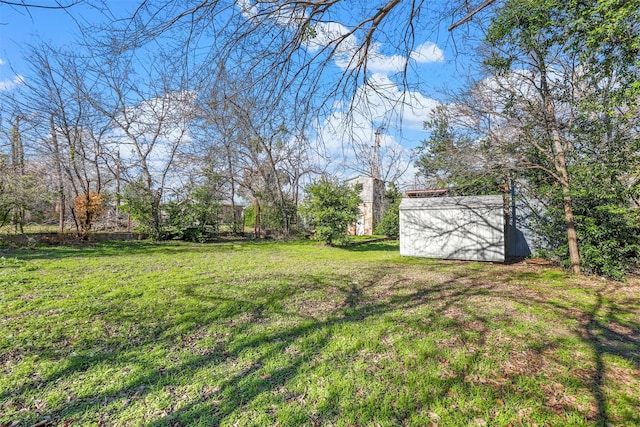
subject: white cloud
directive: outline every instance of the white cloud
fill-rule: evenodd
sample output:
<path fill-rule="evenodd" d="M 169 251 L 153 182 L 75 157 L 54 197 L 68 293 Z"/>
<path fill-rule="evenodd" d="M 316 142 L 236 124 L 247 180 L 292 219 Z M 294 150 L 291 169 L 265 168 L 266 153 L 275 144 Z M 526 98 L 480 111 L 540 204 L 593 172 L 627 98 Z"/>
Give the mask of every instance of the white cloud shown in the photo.
<path fill-rule="evenodd" d="M 337 161 L 339 166 L 344 171 L 343 178 L 368 169 L 366 162 L 375 138 L 376 129 L 383 128 L 381 141 L 380 156 L 383 174 L 390 178 L 403 172 L 400 184 L 410 185 L 415 175 L 410 150 L 402 145 L 408 143 L 413 146 L 416 141 L 407 141 L 405 136 L 410 133 L 421 135 L 424 120 L 428 118 L 432 110 L 439 105 L 438 101 L 428 98 L 421 93 L 400 88 L 384 74 L 374 74 L 366 85 L 359 88 L 351 104 L 347 105 L 336 104 L 332 113 L 317 125 L 317 138 L 325 147 L 325 155 Z"/>
<path fill-rule="evenodd" d="M 318 22 L 313 29 L 315 31 L 314 35 L 307 40 L 305 46 L 307 50 L 313 53 L 332 44 L 336 44 L 336 55 L 353 55 L 357 46 L 357 41 L 354 35 L 349 33 L 349 29 L 345 26 L 337 22 Z"/>
<path fill-rule="evenodd" d="M 349 28 L 338 22 L 331 21 L 329 22 L 318 22 L 313 25 L 308 39 L 304 41 L 304 47 L 311 53 L 316 53 L 321 50 L 325 50 L 333 56 L 336 65 L 343 70 L 353 68 L 362 62 L 362 53 L 356 37 Z M 397 54 L 389 55 L 382 52 L 382 46 L 379 42 L 370 45 L 367 54 L 367 70 L 372 73 L 397 73 L 404 69 L 408 60 L 420 64 L 438 62 L 444 62 L 444 52 L 434 43 L 427 41 L 421 44 L 407 56 Z M 282 27 L 294 26 L 306 21 L 307 16 L 303 9 L 271 2 L 263 2 L 251 0 L 236 0 L 236 3 L 244 17 L 248 20 L 270 20 Z"/>
<path fill-rule="evenodd" d="M 409 61 L 404 55 L 387 55 L 381 52 L 382 44 L 376 43 L 371 45 L 367 54 L 367 70 L 372 73 L 383 73 L 387 74 L 400 72 L 404 69 L 408 62 L 412 60 L 419 64 L 438 62 L 444 62 L 444 53 L 438 46 L 430 42 L 424 42 L 415 50 L 409 54 Z M 359 63 L 361 53 L 358 49 L 357 43 L 354 36 L 350 35 L 340 48 L 335 51 L 335 62 L 337 66 L 344 70 L 355 67 Z M 320 45 L 324 42 L 333 40 L 335 42 L 336 38 L 325 38 L 317 41 L 314 49 L 318 49 Z"/>
<path fill-rule="evenodd" d="M 6 63 L 4 60 L 0 59 L 0 66 L 3 65 L 7 64 Z"/>
<path fill-rule="evenodd" d="M 418 46 L 418 48 L 409 54 L 409 61 L 405 56 L 396 54 L 392 55 L 387 55 L 381 52 L 381 45 L 377 43 L 372 44 L 367 55 L 367 70 L 372 73 L 396 73 L 402 71 L 408 63 L 412 60 L 419 64 L 438 62 L 444 62 L 444 53 L 438 46 L 430 42 L 425 42 Z M 359 62 L 361 53 L 357 47 L 357 43 L 354 36 L 350 35 L 340 48 L 336 51 L 335 60 L 337 66 L 344 70 L 355 67 Z M 318 40 L 318 45 L 322 42 Z"/>
<path fill-rule="evenodd" d="M 335 112 L 321 124 L 318 130 L 318 139 L 324 144 L 325 150 L 324 158 L 330 159 L 332 163 L 329 169 L 334 175 L 346 179 L 356 175 L 367 174 L 371 171 L 371 167 L 373 156 L 373 146 L 376 139 L 376 128 L 372 122 L 365 120 L 361 117 L 351 118 L 347 112 Z M 413 179 L 413 175 L 406 172 L 411 170 L 413 161 L 410 150 L 404 147 L 396 137 L 383 128 L 379 139 L 380 145 L 378 152 L 381 175 L 384 180 L 405 184 L 405 181 Z"/>
<path fill-rule="evenodd" d="M 411 59 L 412 59 L 418 63 L 444 62 L 444 53 L 436 44 L 427 41 L 418 46 L 410 55 Z"/>
<path fill-rule="evenodd" d="M 373 73 L 393 73 L 402 71 L 407 64 L 407 57 L 400 55 L 386 55 L 380 52 L 381 44 L 373 44 L 368 56 L 368 70 Z M 410 53 L 409 58 L 419 64 L 438 62 L 444 62 L 444 53 L 436 44 L 429 42 L 425 42 L 420 45 L 415 50 Z"/>
<path fill-rule="evenodd" d="M 24 77 L 20 75 L 16 75 L 13 79 L 9 80 L 4 80 L 0 81 L 0 91 L 7 91 L 12 89 L 15 87 L 24 83 Z"/>
<path fill-rule="evenodd" d="M 154 142 L 158 140 L 170 144 L 175 144 L 185 140 L 186 132 L 190 119 L 194 116 L 195 108 L 194 104 L 195 96 L 193 92 L 184 91 L 168 93 L 162 96 L 143 101 L 137 105 L 127 107 L 125 115 L 118 116 L 118 121 L 127 127 L 129 133 L 136 136 L 142 143 L 146 144 L 150 141 Z M 124 130 L 116 130 L 113 135 L 125 137 Z"/>
<path fill-rule="evenodd" d="M 367 85 L 359 88 L 354 98 L 353 107 L 362 114 L 366 114 L 376 121 L 383 121 L 401 124 L 404 129 L 422 130 L 424 121 L 428 118 L 434 108 L 439 105 L 438 101 L 426 97 L 420 92 L 401 89 L 387 76 L 381 73 L 375 73 L 369 80 Z"/>
<path fill-rule="evenodd" d="M 268 2 L 260 1 L 256 2 L 251 0 L 235 0 L 242 14 L 247 20 L 261 22 L 264 20 L 269 20 L 273 21 L 278 25 L 284 27 L 293 25 L 297 22 L 304 19 L 306 15 L 303 8 L 297 7 L 296 5 L 282 4 L 278 4 L 274 2 Z"/>
<path fill-rule="evenodd" d="M 242 15 L 247 19 L 250 20 L 254 18 L 258 15 L 258 8 L 249 0 L 237 0 L 236 2 L 241 11 Z"/>
<path fill-rule="evenodd" d="M 373 53 L 369 55 L 368 62 L 367 66 L 368 70 L 374 73 L 389 73 L 398 72 L 404 69 L 406 63 L 406 59 L 399 55 L 388 56 L 377 53 Z"/>
<path fill-rule="evenodd" d="M 117 117 L 120 127 L 116 127 L 109 136 L 111 143 L 118 147 L 122 155 L 122 159 L 129 168 L 139 164 L 143 155 L 154 179 L 159 179 L 171 161 L 173 154 L 187 148 L 192 143 L 192 138 L 189 132 L 189 123 L 195 112 L 195 92 L 182 91 L 168 93 L 162 96 L 145 100 L 136 105 L 127 107 L 124 114 Z M 169 176 L 169 181 L 178 182 L 177 177 Z"/>
<path fill-rule="evenodd" d="M 426 97 L 422 93 L 399 88 L 388 76 L 381 74 L 375 74 L 369 79 L 368 84 L 359 87 L 351 103 L 347 105 L 336 104 L 331 115 L 327 117 L 321 127 L 320 133 L 327 147 L 335 154 L 348 144 L 354 142 L 370 141 L 373 133 L 373 123 L 376 127 L 382 125 L 403 131 L 423 131 L 423 121 L 428 119 L 432 111 L 440 104 L 436 100 Z"/>

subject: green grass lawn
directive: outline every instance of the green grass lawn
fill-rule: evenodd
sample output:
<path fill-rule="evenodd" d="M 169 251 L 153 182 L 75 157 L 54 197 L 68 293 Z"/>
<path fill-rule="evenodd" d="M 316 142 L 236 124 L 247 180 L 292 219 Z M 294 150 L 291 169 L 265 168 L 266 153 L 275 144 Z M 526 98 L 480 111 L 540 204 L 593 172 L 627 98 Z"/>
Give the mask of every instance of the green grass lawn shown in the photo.
<path fill-rule="evenodd" d="M 51 425 L 236 426 L 402 426 L 495 426 L 640 425 L 640 284 L 636 278 L 620 284 L 595 278 L 575 278 L 551 267 L 527 264 L 506 265 L 400 258 L 396 242 L 377 242 L 345 249 L 325 247 L 315 243 L 238 242 L 210 244 L 112 242 L 84 248 L 46 247 L 5 254 L 0 263 L 0 425 L 29 426 L 48 419 Z"/>

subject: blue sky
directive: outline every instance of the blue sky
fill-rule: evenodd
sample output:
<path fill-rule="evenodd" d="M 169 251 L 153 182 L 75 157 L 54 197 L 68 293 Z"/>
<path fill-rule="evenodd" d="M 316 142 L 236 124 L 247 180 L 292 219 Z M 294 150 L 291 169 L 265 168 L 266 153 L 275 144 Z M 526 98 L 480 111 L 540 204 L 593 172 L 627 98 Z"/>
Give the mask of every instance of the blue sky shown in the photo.
<path fill-rule="evenodd" d="M 11 82 L 17 75 L 24 75 L 28 73 L 29 64 L 28 59 L 23 57 L 28 45 L 36 45 L 42 42 L 51 43 L 55 46 L 71 47 L 79 36 L 78 23 L 97 24 L 101 22 L 107 22 L 108 18 L 104 12 L 87 4 L 81 3 L 64 10 L 54 9 L 28 8 L 0 4 L 0 59 L 3 63 L 0 67 L 0 82 Z M 135 2 L 124 0 L 109 0 L 110 11 L 119 16 L 124 16 Z M 43 5 L 50 5 L 56 2 L 49 0 L 39 0 L 32 3 Z"/>
<path fill-rule="evenodd" d="M 383 101 L 365 106 L 371 117 L 358 117 L 357 131 L 352 133 L 345 132 L 340 122 L 345 112 L 337 106 L 333 114 L 317 119 L 317 134 L 323 137 L 329 155 L 343 158 L 347 164 L 353 161 L 353 153 L 344 150 L 345 138 L 354 140 L 364 146 L 373 140 L 375 130 L 380 124 L 385 123 L 383 143 L 390 149 L 402 147 L 407 150 L 404 161 L 411 163 L 410 152 L 427 135 L 422 129 L 422 121 L 428 118 L 428 111 L 439 102 L 445 100 L 444 91 L 459 88 L 466 79 L 471 57 L 462 52 L 470 48 L 445 29 L 452 21 L 438 22 L 434 20 L 434 24 L 417 31 L 409 78 L 413 89 L 406 93 L 407 104 L 402 108 L 385 106 Z M 29 9 L 0 5 L 0 93 L 19 83 L 21 78 L 28 78 L 29 62 L 23 55 L 28 45 L 43 41 L 68 48 L 79 36 L 77 22 L 95 24 L 108 20 L 105 12 L 83 4 L 67 10 Z M 394 96 L 401 96 L 404 89 L 398 85 L 394 73 L 394 52 L 381 43 L 379 59 L 373 62 L 372 80 Z M 138 1 L 109 1 L 110 13 L 116 16 L 127 16 Z M 340 31 L 341 23 L 339 18 L 328 31 Z M 239 8 L 242 4 L 251 5 L 250 0 L 238 0 Z M 334 67 L 339 71 L 341 64 L 337 60 Z M 362 94 L 368 95 L 366 88 L 359 88 Z M 345 16 L 342 21 L 348 24 L 349 18 Z"/>

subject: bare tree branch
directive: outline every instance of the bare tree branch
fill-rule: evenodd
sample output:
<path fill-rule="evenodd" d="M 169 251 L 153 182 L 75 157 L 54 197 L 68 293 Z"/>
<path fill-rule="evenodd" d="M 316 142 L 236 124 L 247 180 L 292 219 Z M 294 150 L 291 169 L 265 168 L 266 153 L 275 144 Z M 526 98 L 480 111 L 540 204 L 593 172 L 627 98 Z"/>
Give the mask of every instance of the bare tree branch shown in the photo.
<path fill-rule="evenodd" d="M 486 0 L 476 8 L 470 12 L 463 18 L 457 21 L 453 24 L 448 27 L 448 31 L 452 31 L 465 23 L 471 21 L 474 16 L 490 5 L 496 1 L 494 0 Z"/>
<path fill-rule="evenodd" d="M 4 4 L 9 6 L 29 8 L 44 9 L 68 9 L 86 1 L 84 0 L 76 0 L 70 3 L 66 4 L 58 0 L 54 0 L 55 5 L 51 5 L 32 3 L 24 1 L 17 2 L 4 0 L 0 0 L 0 5 Z"/>

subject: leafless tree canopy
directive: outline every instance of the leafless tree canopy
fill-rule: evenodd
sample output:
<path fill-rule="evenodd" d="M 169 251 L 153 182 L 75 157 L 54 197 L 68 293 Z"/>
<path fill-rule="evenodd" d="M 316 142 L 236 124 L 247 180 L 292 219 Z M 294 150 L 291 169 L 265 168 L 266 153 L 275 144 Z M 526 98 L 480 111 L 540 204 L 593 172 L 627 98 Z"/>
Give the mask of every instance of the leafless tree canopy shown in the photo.
<path fill-rule="evenodd" d="M 423 0 L 401 1 L 280 0 L 276 1 L 232 0 L 146 0 L 141 2 L 130 17 L 116 22 L 115 26 L 108 28 L 108 37 L 104 43 L 106 52 L 114 53 L 150 45 L 162 39 L 164 43 L 175 43 L 175 61 L 181 61 L 192 79 L 207 79 L 214 67 L 223 64 L 232 74 L 245 76 L 243 90 L 247 89 L 246 85 L 259 86 L 268 92 L 274 106 L 285 99 L 301 114 L 319 107 L 330 107 L 335 100 L 351 100 L 358 87 L 367 83 L 374 62 L 383 56 L 392 57 L 396 63 L 396 80 L 405 87 L 409 85 L 407 75 L 416 56 L 415 47 L 424 40 L 415 39 L 417 34 L 434 34 L 434 30 L 444 18 L 453 23 L 458 19 L 467 19 L 483 10 L 491 1 L 478 6 L 464 1 L 452 3 L 427 2 Z"/>
<path fill-rule="evenodd" d="M 27 136 L 33 146 L 40 140 L 39 152 L 51 160 L 56 179 L 61 228 L 65 222 L 63 206 L 78 195 L 110 189 L 119 201 L 121 183 L 140 183 L 153 202 L 154 227 L 160 227 L 160 206 L 170 187 L 194 181 L 200 166 L 222 176 L 232 202 L 237 194 L 256 203 L 277 208 L 284 219 L 283 230 L 288 233 L 289 205 L 297 205 L 301 185 L 308 175 L 324 173 L 326 166 L 322 148 L 311 144 L 317 135 L 310 136 L 321 117 L 340 103 L 349 113 L 376 100 L 402 95 L 403 91 L 390 91 L 369 79 L 384 60 L 393 62 L 389 85 L 410 87 L 410 70 L 421 54 L 418 48 L 446 15 L 452 20 L 476 12 L 464 2 L 446 6 L 422 1 L 311 1 L 291 0 L 269 1 L 241 0 L 144 0 L 129 6 L 129 12 L 110 10 L 102 0 L 37 2 L 0 0 L 0 6 L 20 7 L 27 12 L 34 7 L 68 9 L 80 4 L 101 9 L 108 23 L 82 29 L 81 40 L 74 52 L 45 44 L 31 49 L 32 73 L 10 104 L 17 114 L 29 118 L 23 122 L 33 128 Z M 408 165 L 400 145 L 383 145 L 371 151 L 371 141 L 357 141 L 351 144 L 360 165 L 351 165 L 351 171 L 370 173 L 393 181 Z M 394 108 L 405 100 L 395 98 L 386 104 Z"/>

